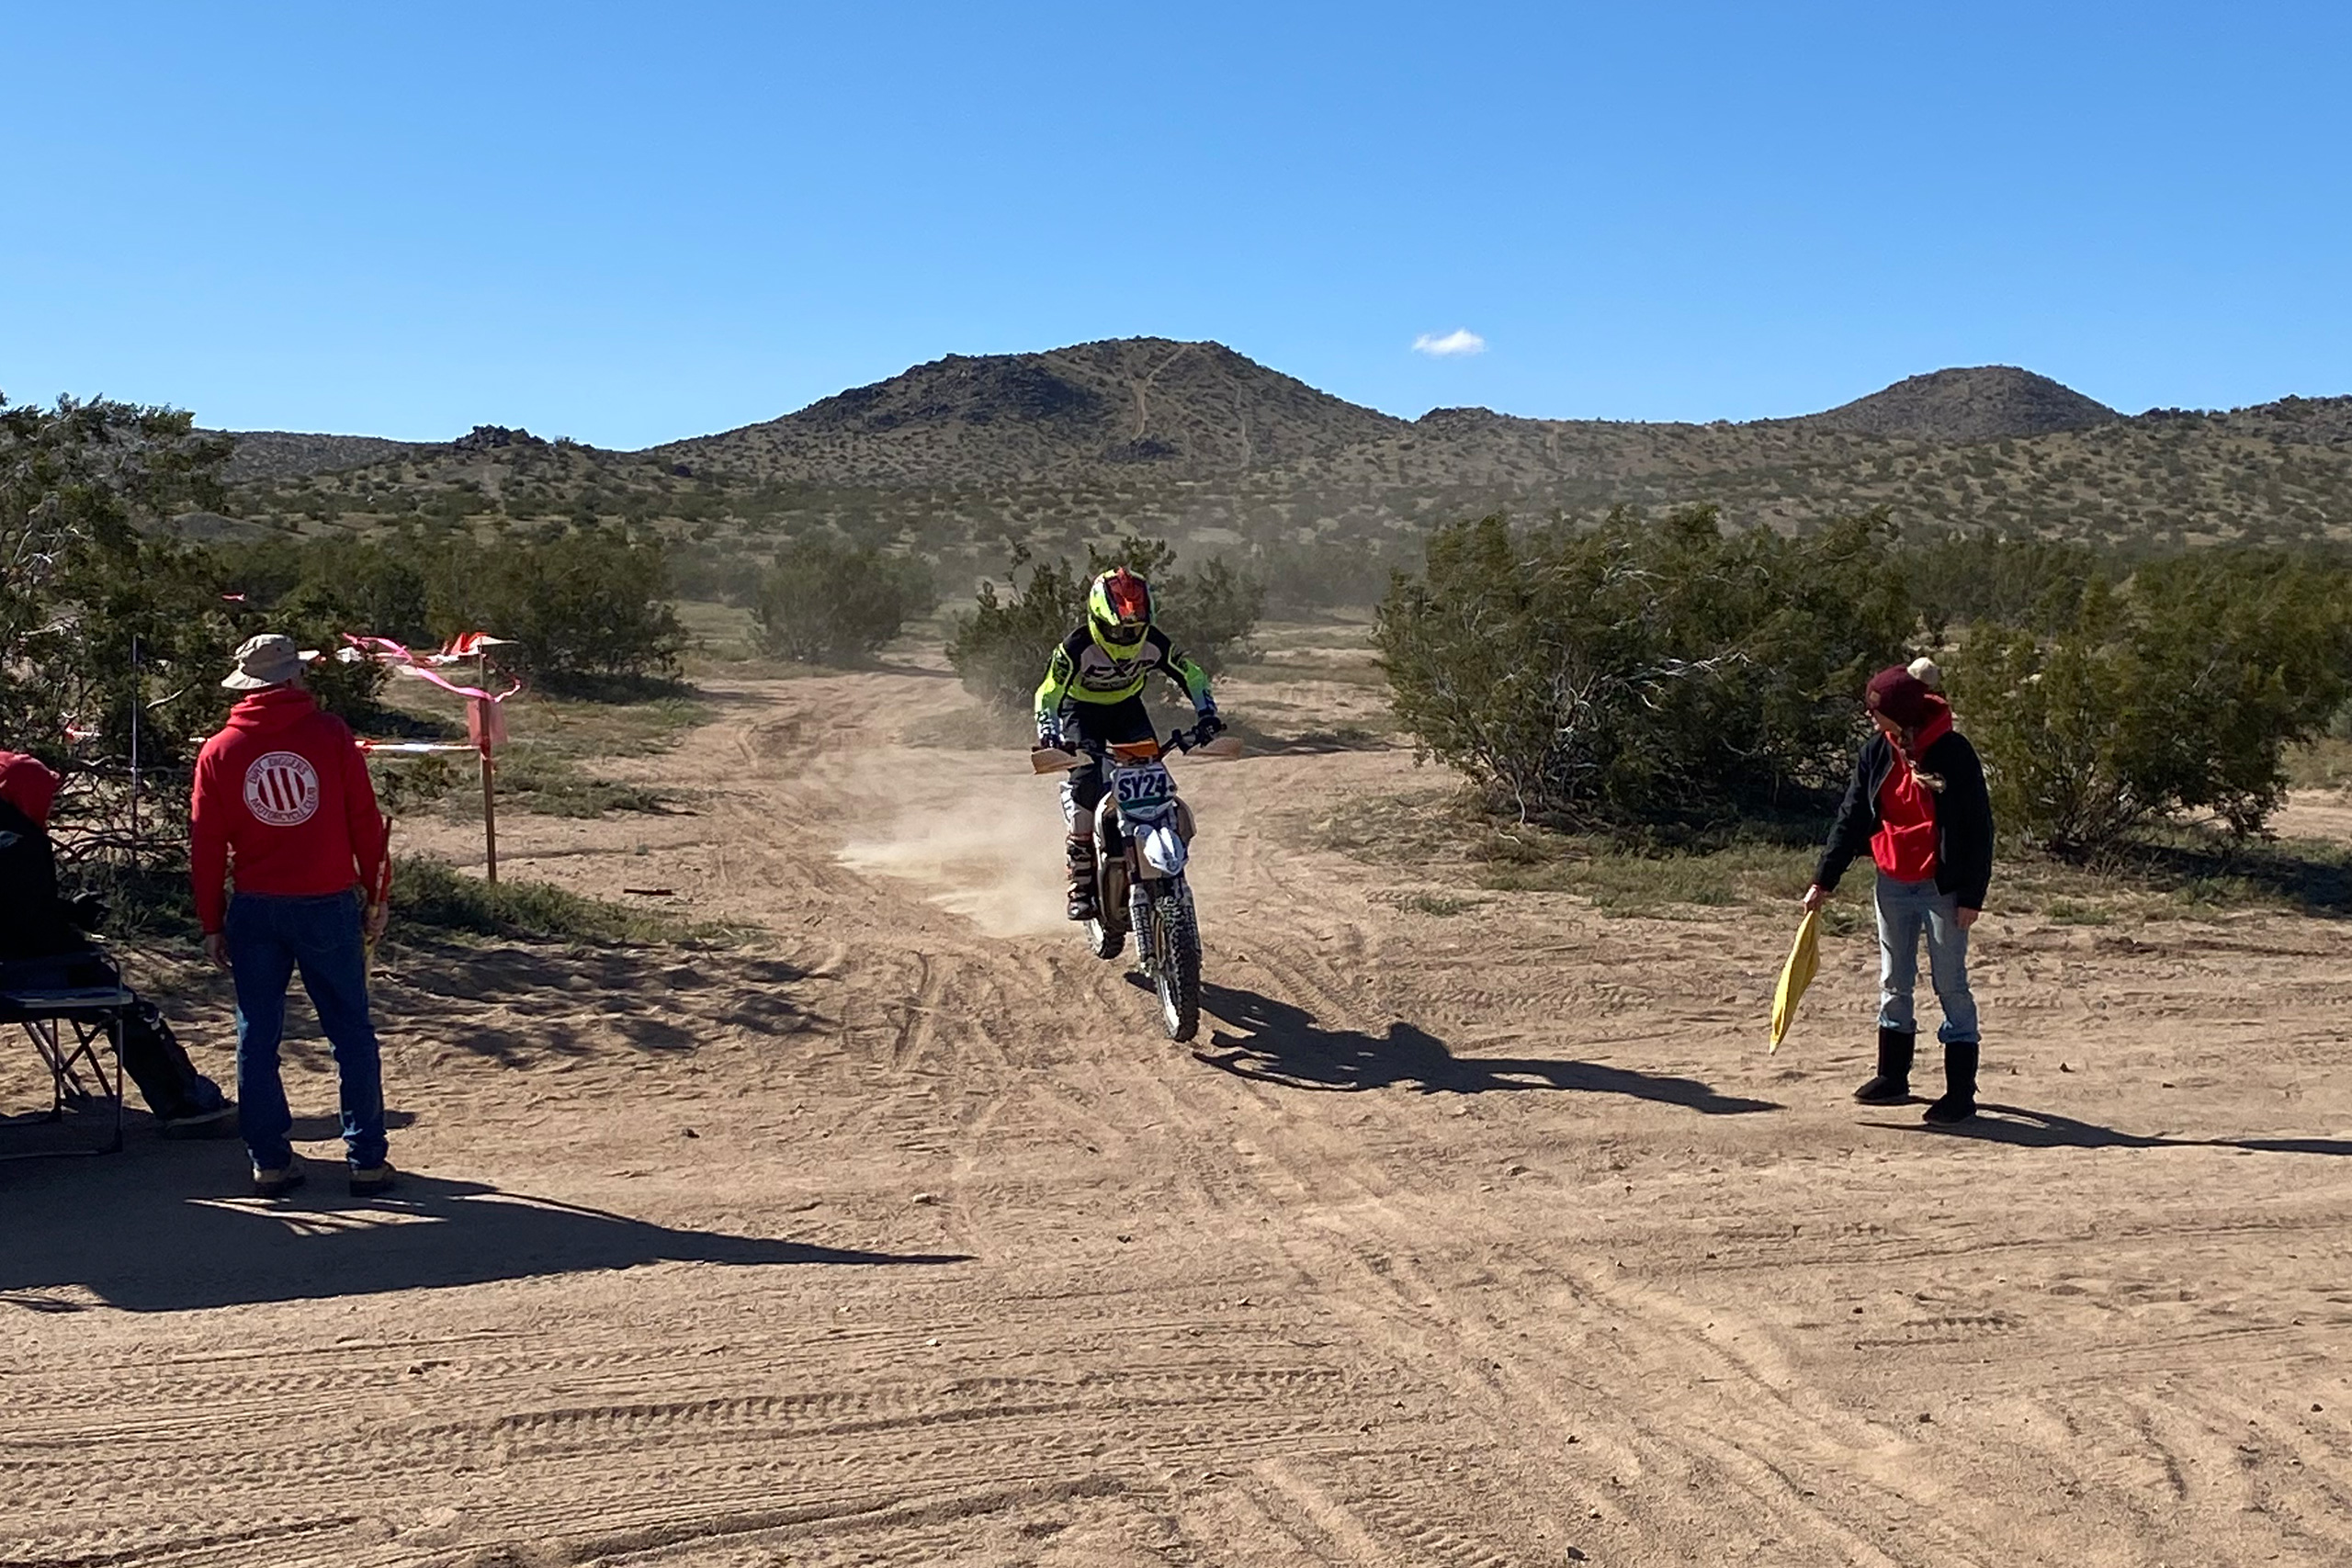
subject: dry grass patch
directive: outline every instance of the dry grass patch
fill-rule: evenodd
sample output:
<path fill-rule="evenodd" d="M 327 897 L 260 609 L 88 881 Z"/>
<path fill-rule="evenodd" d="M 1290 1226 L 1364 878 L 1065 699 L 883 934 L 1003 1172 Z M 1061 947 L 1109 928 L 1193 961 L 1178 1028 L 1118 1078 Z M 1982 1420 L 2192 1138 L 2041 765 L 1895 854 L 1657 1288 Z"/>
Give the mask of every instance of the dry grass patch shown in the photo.
<path fill-rule="evenodd" d="M 1567 893 L 1607 913 L 1648 916 L 1793 904 L 1808 886 L 1819 854 L 1819 839 L 1798 825 L 1734 829 L 1710 842 L 1645 848 L 1609 838 L 1501 822 L 1483 811 L 1474 791 L 1436 788 L 1340 801 L 1299 824 L 1303 840 L 1360 859 L 1410 867 L 1442 885 L 1429 898 L 1455 897 L 1449 891 Z M 2352 846 L 2310 839 L 2234 840 L 2223 831 L 2186 827 L 2143 837 L 2093 863 L 2074 863 L 2028 850 L 2005 847 L 1996 861 L 1991 901 L 1996 912 L 2041 916 L 2059 924 L 2098 926 L 2139 921 L 2207 919 L 2250 910 L 2275 910 L 2324 918 L 2352 918 Z M 1825 918 L 1833 933 L 1867 926 L 1871 870 L 1866 858 L 1850 871 Z"/>
<path fill-rule="evenodd" d="M 615 811 L 657 813 L 672 808 L 671 800 L 652 789 L 598 777 L 586 764 L 603 759 L 648 756 L 668 750 L 688 730 L 709 720 L 712 710 L 687 687 L 656 682 L 632 701 L 613 702 L 528 691 L 505 705 L 509 739 L 497 753 L 497 790 L 501 809 L 554 817 L 595 818 Z M 478 771 L 470 759 L 461 756 L 379 759 L 374 766 L 387 807 L 396 818 L 429 808 L 463 820 L 481 815 Z M 392 711 L 412 720 L 415 728 L 460 739 L 465 731 L 445 711 L 455 700 L 441 701 L 404 686 Z"/>

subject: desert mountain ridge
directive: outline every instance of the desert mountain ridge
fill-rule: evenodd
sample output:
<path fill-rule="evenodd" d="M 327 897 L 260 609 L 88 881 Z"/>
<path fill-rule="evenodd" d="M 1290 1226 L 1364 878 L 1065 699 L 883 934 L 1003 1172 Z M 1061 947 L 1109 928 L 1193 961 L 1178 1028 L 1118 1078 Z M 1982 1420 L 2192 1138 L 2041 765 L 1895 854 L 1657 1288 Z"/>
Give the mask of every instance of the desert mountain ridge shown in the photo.
<path fill-rule="evenodd" d="M 1145 338 L 1078 344 L 1040 354 L 944 357 L 741 428 L 626 453 L 491 424 L 435 445 L 262 432 L 240 437 L 216 531 L 364 531 L 380 525 L 557 526 L 603 521 L 662 530 L 720 587 L 741 575 L 729 549 L 758 558 L 809 529 L 993 570 L 1019 547 L 1046 552 L 1130 531 L 1252 558 L 1347 544 L 1380 578 L 1440 521 L 1492 513 L 1590 519 L 1616 507 L 1713 503 L 1730 525 L 1796 530 L 1880 507 L 1899 525 L 2182 543 L 2352 537 L 2352 397 L 2290 398 L 2223 413 L 2165 409 L 2127 416 L 2035 372 L 2000 366 L 1939 369 L 1814 414 L 1737 423 L 1535 419 L 1476 408 L 1440 408 L 1409 421 L 1346 401 L 1218 344 Z"/>
<path fill-rule="evenodd" d="M 944 356 L 764 422 L 659 445 L 632 455 L 748 479 L 854 486 L 937 485 L 1148 471 L 1193 479 L 1301 468 L 1379 444 L 1433 437 L 1450 445 L 1543 432 L 1553 440 L 1607 432 L 1725 430 L 1787 435 L 1845 434 L 1950 445 L 2031 437 L 2121 421 L 2129 417 L 2051 378 L 2015 367 L 1951 367 L 1923 374 L 1819 413 L 1753 421 L 1702 423 L 1533 419 L 1477 408 L 1438 408 L 1411 422 L 1349 402 L 1215 343 L 1130 337 L 1027 354 Z M 537 439 L 527 433 L 489 425 L 450 443 L 402 443 L 379 437 L 239 431 L 231 480 L 298 477 L 416 455 Z M 2266 434 L 2332 445 L 2352 440 L 2352 398 L 2290 399 L 2223 414 L 2153 411 L 2146 417 L 2224 418 L 2263 427 Z"/>

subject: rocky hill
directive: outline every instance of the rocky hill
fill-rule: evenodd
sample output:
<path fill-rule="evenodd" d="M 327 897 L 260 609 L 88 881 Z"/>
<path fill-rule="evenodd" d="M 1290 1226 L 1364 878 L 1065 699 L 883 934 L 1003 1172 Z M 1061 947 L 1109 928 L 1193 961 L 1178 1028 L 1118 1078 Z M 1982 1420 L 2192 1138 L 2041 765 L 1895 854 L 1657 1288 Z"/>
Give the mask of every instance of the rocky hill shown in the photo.
<path fill-rule="evenodd" d="M 2209 427 L 2239 435 L 2257 437 L 2281 443 L 2352 450 L 2352 396 L 2314 399 L 2290 397 L 2267 403 L 2222 412 L 2179 410 L 2154 410 L 2139 418 L 2145 423 Z"/>
<path fill-rule="evenodd" d="M 289 478 L 392 461 L 420 449 L 416 445 L 379 437 L 266 431 L 231 433 L 236 445 L 222 477 L 230 483 Z"/>
<path fill-rule="evenodd" d="M 774 421 L 653 448 L 652 457 L 747 478 L 829 484 L 933 485 L 1115 472 L 1145 472 L 1193 478 L 1240 474 L 1332 454 L 1404 427 L 1404 422 L 1327 394 L 1216 344 L 1141 338 L 1091 343 L 1039 354 L 979 356 L 949 355 L 872 385 L 846 390 Z"/>
<path fill-rule="evenodd" d="M 1952 444 L 2041 435 L 2109 423 L 2122 417 L 2115 411 L 2046 377 L 2012 367 L 1996 366 L 1943 369 L 1911 378 L 1851 402 L 1791 422 L 1816 429 Z"/>

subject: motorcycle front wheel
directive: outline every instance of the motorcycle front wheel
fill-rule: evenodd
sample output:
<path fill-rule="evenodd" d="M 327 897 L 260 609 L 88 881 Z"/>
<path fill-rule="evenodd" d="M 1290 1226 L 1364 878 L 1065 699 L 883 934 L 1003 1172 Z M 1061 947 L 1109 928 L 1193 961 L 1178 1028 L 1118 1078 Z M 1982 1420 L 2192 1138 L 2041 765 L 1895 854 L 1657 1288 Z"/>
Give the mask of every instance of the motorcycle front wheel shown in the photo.
<path fill-rule="evenodd" d="M 1099 917 L 1085 921 L 1085 932 L 1090 951 L 1097 959 L 1109 960 L 1117 957 L 1124 949 L 1126 934 L 1124 930 L 1111 925 Z"/>
<path fill-rule="evenodd" d="M 1181 889 L 1154 900 L 1152 946 L 1156 953 L 1153 978 L 1159 1001 L 1163 1027 L 1170 1040 L 1180 1043 L 1193 1040 L 1198 1029 L 1202 957 L 1195 916 L 1189 897 Z"/>

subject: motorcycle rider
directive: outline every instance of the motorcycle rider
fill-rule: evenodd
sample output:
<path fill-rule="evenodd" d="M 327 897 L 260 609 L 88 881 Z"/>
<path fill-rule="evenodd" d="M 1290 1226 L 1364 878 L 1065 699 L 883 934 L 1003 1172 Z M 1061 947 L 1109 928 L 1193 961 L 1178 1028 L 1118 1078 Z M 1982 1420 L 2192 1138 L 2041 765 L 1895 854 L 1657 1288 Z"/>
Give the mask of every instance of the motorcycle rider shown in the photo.
<path fill-rule="evenodd" d="M 1151 741 L 1157 735 L 1141 694 L 1155 670 L 1182 686 L 1195 708 L 1200 739 L 1210 739 L 1223 729 L 1204 670 L 1176 649 L 1154 623 L 1153 594 L 1143 578 L 1124 566 L 1097 575 L 1089 586 L 1085 621 L 1054 649 L 1035 702 L 1039 747 L 1057 750 L 1073 741 L 1114 745 Z M 1068 835 L 1069 919 L 1080 922 L 1097 916 L 1092 817 L 1109 784 L 1103 762 L 1092 759 L 1069 772 L 1061 788 Z"/>

